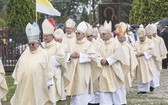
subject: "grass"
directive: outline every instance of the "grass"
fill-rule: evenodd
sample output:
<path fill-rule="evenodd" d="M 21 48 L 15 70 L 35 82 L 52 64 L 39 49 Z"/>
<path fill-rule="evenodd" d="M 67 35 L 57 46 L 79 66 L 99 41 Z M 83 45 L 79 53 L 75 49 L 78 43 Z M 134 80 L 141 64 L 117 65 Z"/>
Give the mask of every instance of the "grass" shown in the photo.
<path fill-rule="evenodd" d="M 168 101 L 167 103 L 166 99 L 161 98 L 157 97 L 153 97 L 150 95 L 149 97 L 149 94 L 137 94 L 137 92 L 133 91 L 132 91 L 128 93 L 127 96 L 127 105 L 168 105 Z"/>
<path fill-rule="evenodd" d="M 15 91 L 16 87 L 14 84 L 14 80 L 10 74 L 7 74 L 6 77 L 7 84 L 8 86 L 8 90 L 9 90 L 7 95 L 7 99 L 9 102 L 12 97 Z M 59 105 L 69 105 L 70 99 L 71 98 L 67 97 L 67 101 L 60 101 L 56 104 Z"/>
<path fill-rule="evenodd" d="M 127 105 L 168 105 L 168 101 L 165 100 L 167 99 L 156 97 L 152 97 L 151 95 L 147 94 L 141 94 L 143 95 L 137 94 L 138 93 L 134 90 L 136 89 L 131 89 L 127 95 Z M 9 101 L 13 95 L 16 87 L 17 86 L 13 85 L 13 81 L 14 81 L 11 76 L 11 75 L 8 74 L 6 77 L 7 82 L 9 90 L 8 94 L 7 95 L 7 100 Z M 70 99 L 68 96 L 67 101 L 61 101 L 56 104 L 58 105 L 69 105 Z"/>
<path fill-rule="evenodd" d="M 6 78 L 7 83 L 8 87 L 8 89 L 7 100 L 10 100 L 13 95 L 15 91 L 16 86 L 14 84 L 14 80 L 11 75 L 7 75 Z"/>

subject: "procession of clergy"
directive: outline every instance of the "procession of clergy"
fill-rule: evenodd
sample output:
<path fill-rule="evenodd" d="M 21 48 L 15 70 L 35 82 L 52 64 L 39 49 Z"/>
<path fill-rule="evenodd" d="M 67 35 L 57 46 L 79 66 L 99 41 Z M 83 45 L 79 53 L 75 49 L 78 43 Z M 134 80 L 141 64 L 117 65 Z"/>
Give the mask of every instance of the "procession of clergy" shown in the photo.
<path fill-rule="evenodd" d="M 137 81 L 137 90 L 138 94 L 144 94 L 152 91 L 159 86 L 160 73 L 162 69 L 162 59 L 166 59 L 167 50 L 162 38 L 157 35 L 157 26 L 154 24 L 148 24 L 145 28 L 141 24 L 136 31 L 138 38 L 136 41 L 134 35 L 130 30 L 129 27 L 126 23 L 122 22 L 115 25 L 115 31 L 111 33 L 111 22 L 107 23 L 105 20 L 104 24 L 99 26 L 99 28 L 93 28 L 89 23 L 82 21 L 76 27 L 76 23 L 72 19 L 68 19 L 65 23 L 65 32 L 61 29 L 57 29 L 54 19 L 50 18 L 44 20 L 42 24 L 43 42 L 39 42 L 40 30 L 37 23 L 28 23 L 26 27 L 26 32 L 28 39 L 28 46 L 20 57 L 16 65 L 12 76 L 14 79 L 14 83 L 16 87 L 15 93 L 10 101 L 11 105 L 56 105 L 56 101 L 65 100 L 67 96 L 70 96 L 70 105 L 126 105 L 126 93 L 132 86 L 132 81 Z M 0 62 L 0 100 L 4 102 L 8 90 L 6 85 L 5 74 L 2 62 Z"/>

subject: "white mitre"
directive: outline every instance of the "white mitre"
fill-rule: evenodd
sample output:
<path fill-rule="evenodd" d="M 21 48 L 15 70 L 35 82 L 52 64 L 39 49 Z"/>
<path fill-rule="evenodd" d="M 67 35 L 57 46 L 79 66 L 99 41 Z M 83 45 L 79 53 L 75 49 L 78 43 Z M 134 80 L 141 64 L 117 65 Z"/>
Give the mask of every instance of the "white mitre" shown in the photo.
<path fill-rule="evenodd" d="M 54 32 L 55 27 L 47 20 L 49 19 L 45 19 L 42 24 L 43 35 L 46 34 L 53 34 Z"/>
<path fill-rule="evenodd" d="M 151 24 L 153 34 L 157 34 L 157 28 L 156 24 Z"/>
<path fill-rule="evenodd" d="M 145 27 L 141 24 L 140 23 L 139 28 L 143 28 Z"/>
<path fill-rule="evenodd" d="M 71 20 L 73 19 L 69 19 L 65 22 L 65 26 L 68 28 L 74 28 L 76 24 L 75 21 Z"/>
<path fill-rule="evenodd" d="M 142 27 L 140 27 L 137 31 L 138 36 L 141 37 L 146 36 L 145 29 Z"/>
<path fill-rule="evenodd" d="M 56 29 L 53 34 L 55 38 L 60 38 L 61 40 L 64 36 L 64 33 L 62 29 Z"/>
<path fill-rule="evenodd" d="M 86 22 L 82 21 L 82 22 L 78 24 L 76 32 L 77 31 L 82 32 L 82 33 L 86 34 L 88 27 Z"/>
<path fill-rule="evenodd" d="M 40 31 L 38 24 L 34 22 L 33 24 L 29 23 L 27 24 L 26 29 L 26 34 L 29 42 L 36 41 L 40 40 L 39 39 Z"/>
<path fill-rule="evenodd" d="M 99 30 L 101 34 L 104 33 L 111 33 L 112 25 L 111 20 L 108 24 L 107 21 L 105 21 L 103 26 L 100 27 Z"/>
<path fill-rule="evenodd" d="M 153 30 L 151 24 L 148 24 L 145 28 L 146 35 L 153 35 Z"/>

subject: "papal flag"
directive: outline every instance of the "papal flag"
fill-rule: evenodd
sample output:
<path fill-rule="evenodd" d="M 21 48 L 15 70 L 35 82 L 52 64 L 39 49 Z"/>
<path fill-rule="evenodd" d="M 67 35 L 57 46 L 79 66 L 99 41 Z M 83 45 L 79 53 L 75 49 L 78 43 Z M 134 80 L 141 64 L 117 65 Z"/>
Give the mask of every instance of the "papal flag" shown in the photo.
<path fill-rule="evenodd" d="M 55 9 L 49 0 L 36 0 L 36 11 L 42 13 L 53 16 L 59 16 L 62 14 L 57 10 Z"/>

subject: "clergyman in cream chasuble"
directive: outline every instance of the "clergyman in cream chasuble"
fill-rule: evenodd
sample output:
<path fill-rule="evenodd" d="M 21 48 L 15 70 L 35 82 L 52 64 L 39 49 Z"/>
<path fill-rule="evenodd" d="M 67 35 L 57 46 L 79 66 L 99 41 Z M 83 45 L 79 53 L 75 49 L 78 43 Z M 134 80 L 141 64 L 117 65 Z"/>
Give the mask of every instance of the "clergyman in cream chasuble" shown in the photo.
<path fill-rule="evenodd" d="M 72 96 L 78 95 L 82 94 L 86 92 L 89 93 L 91 89 L 91 80 L 92 82 L 91 75 L 91 63 L 90 65 L 91 60 L 94 60 L 96 56 L 95 54 L 95 50 L 91 42 L 90 42 L 85 38 L 81 39 L 83 40 L 77 41 L 70 47 L 70 53 L 77 52 L 81 55 L 80 56 L 78 59 L 74 59 L 70 58 L 70 67 L 67 73 L 65 73 L 67 78 L 70 80 L 70 83 L 67 88 L 67 95 Z"/>
<path fill-rule="evenodd" d="M 49 96 L 49 93 L 48 86 L 51 85 L 47 82 L 53 78 L 53 67 L 51 64 L 51 58 L 47 51 L 43 49 L 39 46 L 36 51 L 31 51 L 30 52 L 29 47 L 23 52 L 16 65 L 13 73 L 12 76 L 14 78 L 16 86 L 17 86 L 15 92 L 15 93 L 10 102 L 11 102 L 11 105 L 51 105 L 51 100 Z"/>
<path fill-rule="evenodd" d="M 56 100 L 57 101 L 61 99 L 63 93 L 61 92 L 64 91 L 65 91 L 65 87 L 64 86 L 67 86 L 69 84 L 69 80 L 64 76 L 64 74 L 67 70 L 67 63 L 65 59 L 65 54 L 64 50 L 61 45 L 62 44 L 57 42 L 53 39 L 52 41 L 48 43 L 44 43 L 42 44 L 43 46 L 49 53 L 52 57 L 52 62 L 54 65 L 54 77 L 55 90 L 54 88 L 55 93 L 53 93 L 57 96 L 55 96 Z M 63 85 L 62 84 L 63 82 Z"/>
<path fill-rule="evenodd" d="M 140 52 L 144 54 L 144 56 L 137 57 L 138 63 L 139 63 L 138 67 L 136 71 L 136 79 L 138 83 L 142 84 L 146 84 L 152 81 L 152 80 L 154 76 L 154 70 L 156 66 L 154 61 L 154 57 L 158 58 L 157 57 L 157 53 L 155 49 L 154 48 L 154 44 L 151 39 L 146 38 L 144 42 L 137 41 L 135 44 L 135 46 L 136 50 L 134 50 L 138 53 Z"/>
<path fill-rule="evenodd" d="M 121 45 L 126 56 L 125 56 L 128 63 L 129 63 L 129 67 L 127 67 L 123 66 L 123 71 L 126 71 L 124 72 L 125 78 L 124 77 L 125 82 L 125 86 L 127 90 L 128 89 L 132 87 L 132 83 L 135 78 L 135 73 L 137 65 L 138 67 L 138 62 L 134 51 L 131 45 L 126 42 L 122 42 L 124 43 L 121 43 Z"/>
<path fill-rule="evenodd" d="M 1 59 L 0 60 L 0 105 L 2 105 L 1 102 L 2 101 L 6 100 L 6 95 L 8 91 L 8 89 L 5 77 L 5 72 Z"/>
<path fill-rule="evenodd" d="M 99 50 L 98 54 L 99 58 L 98 62 L 100 63 L 101 59 L 107 59 L 108 62 L 109 60 L 109 65 L 102 65 L 102 72 L 101 72 L 99 80 L 100 82 L 99 84 L 100 92 L 114 92 L 120 88 L 124 86 L 124 73 L 121 64 L 128 66 L 128 63 L 123 52 L 123 50 L 120 43 L 116 40 L 117 39 L 112 38 L 102 44 L 102 45 Z"/>

